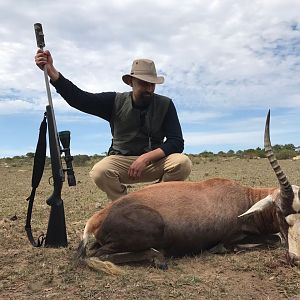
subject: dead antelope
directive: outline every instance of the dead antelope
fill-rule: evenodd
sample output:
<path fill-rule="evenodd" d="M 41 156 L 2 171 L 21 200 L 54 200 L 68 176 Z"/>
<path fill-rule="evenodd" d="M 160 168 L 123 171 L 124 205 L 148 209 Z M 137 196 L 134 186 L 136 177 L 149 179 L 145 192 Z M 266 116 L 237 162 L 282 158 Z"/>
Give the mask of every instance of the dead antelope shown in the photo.
<path fill-rule="evenodd" d="M 81 261 L 86 261 L 88 239 L 92 235 L 96 238 L 97 246 L 91 256 L 96 257 L 101 261 L 109 261 L 117 264 L 148 259 L 153 260 L 158 267 L 166 268 L 164 256 L 179 256 L 189 254 L 196 254 L 204 250 L 210 249 L 218 245 L 229 246 L 234 244 L 251 235 L 262 236 L 269 234 L 281 233 L 288 247 L 288 256 L 291 263 L 300 264 L 300 214 L 299 187 L 290 184 L 274 156 L 269 135 L 270 111 L 266 121 L 264 143 L 267 157 L 279 181 L 279 188 L 256 188 L 243 186 L 232 180 L 216 178 L 198 182 L 168 182 L 156 184 L 149 186 L 120 198 L 95 214 L 88 220 L 83 233 L 83 238 L 79 245 L 77 254 Z"/>

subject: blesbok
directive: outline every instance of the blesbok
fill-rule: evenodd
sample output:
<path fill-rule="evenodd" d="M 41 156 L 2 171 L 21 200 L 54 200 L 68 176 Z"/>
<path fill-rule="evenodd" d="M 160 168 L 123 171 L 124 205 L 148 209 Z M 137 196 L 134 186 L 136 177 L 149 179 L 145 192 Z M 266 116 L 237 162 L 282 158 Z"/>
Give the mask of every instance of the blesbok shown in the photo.
<path fill-rule="evenodd" d="M 166 268 L 164 256 L 179 256 L 187 254 L 195 254 L 221 244 L 225 246 L 231 245 L 250 235 L 261 236 L 267 234 L 281 233 L 288 247 L 288 254 L 289 262 L 300 265 L 300 212 L 299 187 L 290 184 L 274 156 L 271 144 L 269 131 L 270 115 L 270 110 L 266 121 L 264 143 L 266 155 L 279 181 L 279 188 L 256 188 L 243 186 L 233 180 L 215 178 L 197 182 L 167 182 L 151 185 L 120 198 L 95 214 L 87 221 L 82 238 L 77 251 L 77 257 L 82 261 L 87 262 L 87 244 L 90 236 L 94 235 L 96 239 L 91 256 L 97 257 L 99 261 L 109 261 L 113 263 L 121 263 L 152 259 L 158 267 Z"/>

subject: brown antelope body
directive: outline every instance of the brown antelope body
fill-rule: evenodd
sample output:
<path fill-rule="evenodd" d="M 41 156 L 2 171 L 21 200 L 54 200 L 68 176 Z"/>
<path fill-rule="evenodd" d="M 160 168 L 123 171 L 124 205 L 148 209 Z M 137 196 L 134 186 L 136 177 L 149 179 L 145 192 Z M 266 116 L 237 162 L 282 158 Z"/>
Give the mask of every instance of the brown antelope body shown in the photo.
<path fill-rule="evenodd" d="M 152 185 L 120 198 L 95 214 L 88 221 L 84 231 L 83 238 L 78 249 L 78 257 L 82 258 L 86 257 L 86 247 L 90 235 L 94 235 L 99 246 L 94 252 L 93 256 L 116 263 L 121 263 L 146 259 L 153 259 L 159 267 L 165 267 L 164 255 L 173 256 L 179 256 L 187 254 L 195 254 L 221 244 L 225 246 L 231 245 L 250 235 L 263 236 L 267 234 L 281 233 L 289 248 L 289 257 L 291 262 L 299 265 L 300 249 L 300 212 L 299 187 L 290 185 L 273 154 L 269 137 L 269 114 L 268 114 L 265 132 L 265 148 L 267 156 L 278 179 L 280 187 L 264 188 L 245 187 L 232 180 L 216 178 L 198 182 L 167 182 Z"/>

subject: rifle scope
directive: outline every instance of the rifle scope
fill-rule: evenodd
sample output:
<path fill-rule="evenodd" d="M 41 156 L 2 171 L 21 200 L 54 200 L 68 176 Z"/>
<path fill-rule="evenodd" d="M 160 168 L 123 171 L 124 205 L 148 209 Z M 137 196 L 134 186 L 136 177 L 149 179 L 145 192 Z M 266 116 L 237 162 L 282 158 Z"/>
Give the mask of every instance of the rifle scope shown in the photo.
<path fill-rule="evenodd" d="M 75 186 L 76 184 L 76 180 L 72 165 L 73 157 L 70 153 L 70 131 L 60 131 L 59 134 L 59 138 L 61 143 L 63 147 L 63 149 L 61 149 L 61 152 L 64 152 L 64 159 L 66 163 L 67 169 L 65 170 L 63 170 L 67 172 L 68 185 L 71 186 Z"/>

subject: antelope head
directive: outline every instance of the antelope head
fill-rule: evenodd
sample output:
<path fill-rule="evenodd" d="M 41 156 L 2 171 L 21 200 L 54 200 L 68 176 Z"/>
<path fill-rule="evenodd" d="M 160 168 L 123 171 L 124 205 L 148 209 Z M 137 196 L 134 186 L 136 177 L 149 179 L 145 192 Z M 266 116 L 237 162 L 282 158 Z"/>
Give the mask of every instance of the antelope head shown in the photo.
<path fill-rule="evenodd" d="M 279 183 L 279 188 L 265 198 L 257 202 L 252 207 L 239 217 L 255 214 L 273 206 L 276 212 L 275 215 L 280 228 L 280 231 L 287 243 L 288 247 L 288 260 L 291 264 L 300 266 L 300 195 L 299 186 L 291 185 L 279 164 L 272 149 L 269 130 L 270 118 L 270 110 L 269 110 L 266 121 L 264 139 L 264 146 L 267 157 L 275 173 Z"/>

